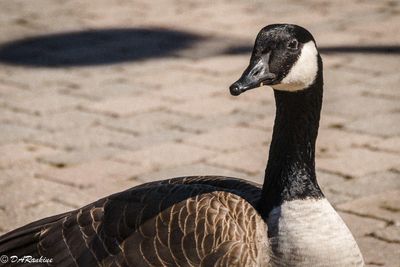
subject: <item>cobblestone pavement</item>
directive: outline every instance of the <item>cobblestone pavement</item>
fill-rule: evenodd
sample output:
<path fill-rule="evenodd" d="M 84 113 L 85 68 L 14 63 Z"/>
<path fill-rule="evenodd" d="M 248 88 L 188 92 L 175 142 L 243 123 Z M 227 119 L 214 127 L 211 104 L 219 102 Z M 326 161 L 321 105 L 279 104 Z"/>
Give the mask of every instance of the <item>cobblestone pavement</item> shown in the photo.
<path fill-rule="evenodd" d="M 261 182 L 266 161 L 274 114 L 273 91 L 267 87 L 248 92 L 236 98 L 229 95 L 228 87 L 241 73 L 249 60 L 249 53 L 256 34 L 262 26 L 280 21 L 303 25 L 313 33 L 322 51 L 325 69 L 325 94 L 317 157 L 318 178 L 323 190 L 355 234 L 369 266 L 400 266 L 400 92 L 399 85 L 400 51 L 400 1 L 267 1 L 182 1 L 108 0 L 88 1 L 15 0 L 0 2 L 0 175 L 0 233 L 40 218 L 79 207 L 100 197 L 149 181 L 171 177 L 195 174 L 214 174 L 235 176 Z"/>

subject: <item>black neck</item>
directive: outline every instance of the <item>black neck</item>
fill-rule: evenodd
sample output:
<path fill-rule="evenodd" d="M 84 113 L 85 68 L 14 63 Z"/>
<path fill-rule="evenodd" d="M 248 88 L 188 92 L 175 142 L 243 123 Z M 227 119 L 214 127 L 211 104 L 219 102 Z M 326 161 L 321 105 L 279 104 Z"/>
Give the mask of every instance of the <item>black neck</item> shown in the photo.
<path fill-rule="evenodd" d="M 316 198 L 321 198 L 323 195 L 316 180 L 315 165 L 315 144 L 318 132 L 323 90 L 322 63 L 320 57 L 318 61 L 319 69 L 316 79 L 313 84 L 306 89 L 294 92 L 289 92 L 274 90 L 276 105 L 276 115 L 269 155 L 268 163 L 266 167 L 262 198 L 259 204 L 262 214 L 267 216 L 273 207 L 280 205 L 284 201 L 288 201 L 297 199 Z"/>

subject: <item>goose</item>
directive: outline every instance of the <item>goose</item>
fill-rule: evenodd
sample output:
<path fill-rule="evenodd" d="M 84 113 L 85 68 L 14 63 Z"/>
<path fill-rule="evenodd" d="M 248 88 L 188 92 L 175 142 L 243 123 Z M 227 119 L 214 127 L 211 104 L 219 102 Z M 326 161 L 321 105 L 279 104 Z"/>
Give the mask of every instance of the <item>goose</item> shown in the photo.
<path fill-rule="evenodd" d="M 324 196 L 316 180 L 315 163 L 315 144 L 318 130 L 323 90 L 323 66 L 314 38 L 305 28 L 291 24 L 275 24 L 264 27 L 257 36 L 249 64 L 238 81 L 230 85 L 230 93 L 236 96 L 248 90 L 266 85 L 273 88 L 276 105 L 276 115 L 263 186 L 242 179 L 216 176 L 198 176 L 182 177 L 146 183 L 106 197 L 79 209 L 39 220 L 3 235 L 0 239 L 0 254 L 16 260 L 28 255 L 36 259 L 42 259 L 46 264 L 56 266 L 308 266 L 364 266 L 363 258 L 355 240 L 345 224 Z"/>

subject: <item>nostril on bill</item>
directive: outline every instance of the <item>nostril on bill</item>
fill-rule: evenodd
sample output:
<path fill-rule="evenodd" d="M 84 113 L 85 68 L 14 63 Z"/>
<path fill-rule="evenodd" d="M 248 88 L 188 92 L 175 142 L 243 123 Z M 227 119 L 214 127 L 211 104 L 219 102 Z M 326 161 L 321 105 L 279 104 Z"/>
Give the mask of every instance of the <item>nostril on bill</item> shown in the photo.
<path fill-rule="evenodd" d="M 258 76 L 259 75 L 261 70 L 255 70 L 254 73 L 252 73 L 253 78 L 254 76 Z"/>

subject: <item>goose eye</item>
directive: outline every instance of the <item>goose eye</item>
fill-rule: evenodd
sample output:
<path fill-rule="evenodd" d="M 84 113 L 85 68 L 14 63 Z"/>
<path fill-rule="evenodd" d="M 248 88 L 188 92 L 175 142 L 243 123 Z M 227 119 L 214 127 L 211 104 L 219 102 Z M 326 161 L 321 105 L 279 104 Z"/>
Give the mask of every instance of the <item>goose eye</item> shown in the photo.
<path fill-rule="evenodd" d="M 294 40 L 289 41 L 288 46 L 289 49 L 293 49 L 294 50 L 298 49 L 298 41 L 296 39 L 292 39 Z"/>

